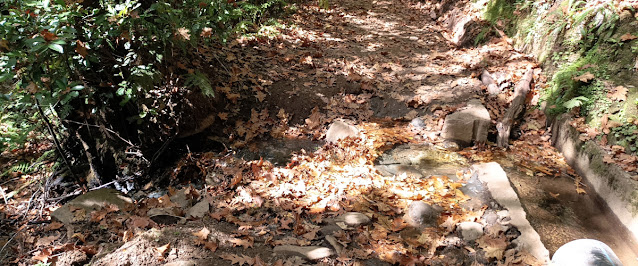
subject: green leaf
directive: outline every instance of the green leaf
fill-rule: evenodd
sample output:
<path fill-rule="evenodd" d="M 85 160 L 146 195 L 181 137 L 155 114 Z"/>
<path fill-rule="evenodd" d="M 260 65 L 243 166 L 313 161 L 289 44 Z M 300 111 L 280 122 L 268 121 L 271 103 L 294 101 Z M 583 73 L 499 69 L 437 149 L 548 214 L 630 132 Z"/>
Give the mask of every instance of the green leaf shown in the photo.
<path fill-rule="evenodd" d="M 58 44 L 53 43 L 48 45 L 48 48 L 55 51 L 59 53 L 63 53 L 64 51 L 63 47 L 59 44 Z"/>
<path fill-rule="evenodd" d="M 584 103 L 589 101 L 588 97 L 580 96 L 578 97 L 572 98 L 572 99 L 564 103 L 563 104 L 564 107 L 570 109 L 580 106 Z"/>

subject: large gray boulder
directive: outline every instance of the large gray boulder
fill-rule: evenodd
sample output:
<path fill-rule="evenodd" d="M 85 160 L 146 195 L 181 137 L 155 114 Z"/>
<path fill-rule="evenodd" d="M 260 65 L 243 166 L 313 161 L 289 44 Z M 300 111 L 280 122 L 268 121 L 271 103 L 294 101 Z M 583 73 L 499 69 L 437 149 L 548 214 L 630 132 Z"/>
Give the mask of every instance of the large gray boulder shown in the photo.
<path fill-rule="evenodd" d="M 610 247 L 601 241 L 590 239 L 579 239 L 570 242 L 560 247 L 555 253 L 552 258 L 553 265 L 560 266 L 569 266 L 573 265 L 588 266 L 618 266 L 622 265 L 619 258 L 618 258 Z"/>
<path fill-rule="evenodd" d="M 491 120 L 488 110 L 483 106 L 480 100 L 476 99 L 473 99 L 468 102 L 467 106 L 449 115 L 445 119 L 443 129 L 441 134 L 444 139 L 455 142 L 462 146 L 466 147 L 471 145 L 473 141 L 477 143 L 485 143 L 487 139 L 488 128 Z"/>

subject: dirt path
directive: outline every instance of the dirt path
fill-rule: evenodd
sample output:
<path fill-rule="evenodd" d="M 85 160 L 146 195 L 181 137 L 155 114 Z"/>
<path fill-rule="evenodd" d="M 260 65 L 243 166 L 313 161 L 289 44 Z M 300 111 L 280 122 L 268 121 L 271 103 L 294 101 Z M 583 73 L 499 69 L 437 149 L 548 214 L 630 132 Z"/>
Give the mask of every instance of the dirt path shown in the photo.
<path fill-rule="evenodd" d="M 48 243 L 41 243 L 32 260 L 56 254 L 58 261 L 85 262 L 92 256 L 93 265 L 155 265 L 169 262 L 173 265 L 301 265 L 307 262 L 326 265 L 495 265 L 501 263 L 512 265 L 534 265 L 538 263 L 532 256 L 512 246 L 510 242 L 518 237 L 516 229 L 493 221 L 503 218 L 497 207 L 470 208 L 463 204 L 471 200 L 460 190 L 472 175 L 467 170 L 470 162 L 489 161 L 500 155 L 493 149 L 471 148 L 458 152 L 435 150 L 442 141 L 438 136 L 444 117 L 473 98 L 481 99 L 488 108 L 493 119 L 501 117 L 510 93 L 488 100 L 478 77 L 485 68 L 495 74 L 499 83 L 510 88 L 534 62 L 512 50 L 505 39 L 496 39 L 478 48 L 457 48 L 447 40 L 443 20 L 436 22 L 436 5 L 401 1 L 336 1 L 329 11 L 313 5 L 301 6 L 298 13 L 280 23 L 284 26 L 270 28 L 278 34 L 239 39 L 219 52 L 201 51 L 203 59 L 221 63 L 229 79 L 217 87 L 217 92 L 228 99 L 227 113 L 217 114 L 218 122 L 233 139 L 227 143 L 231 152 L 211 152 L 205 147 L 198 147 L 203 152 L 189 154 L 172 167 L 171 182 L 178 188 L 162 189 L 151 185 L 135 197 L 136 207 L 130 210 L 101 211 L 74 228 L 79 235 L 68 235 L 64 228 L 41 228 Z M 540 112 L 528 113 L 520 133 L 522 141 L 534 143 L 535 148 L 516 144 L 511 148 L 525 157 L 513 161 L 526 164 L 527 169 L 566 173 L 568 168 L 549 144 Z M 383 153 L 401 144 L 411 145 L 429 163 L 417 173 L 382 174 L 376 167 Z M 358 128 L 359 138 L 324 145 L 322 141 L 330 124 L 340 119 Z M 415 201 L 440 206 L 431 224 L 414 226 L 409 213 Z M 204 217 L 191 217 L 183 224 L 155 220 L 149 215 L 159 209 L 180 218 L 205 202 Z M 282 247 L 290 246 L 328 248 L 333 256 L 306 261 L 288 254 L 304 255 L 297 249 L 280 252 Z M 476 222 L 485 228 L 486 234 L 475 240 L 464 239 L 456 229 L 461 222 Z M 341 218 L 352 212 L 368 217 L 356 223 L 347 223 Z M 418 127 L 408 124 L 417 116 L 425 123 Z M 431 163 L 440 159 L 440 169 Z"/>

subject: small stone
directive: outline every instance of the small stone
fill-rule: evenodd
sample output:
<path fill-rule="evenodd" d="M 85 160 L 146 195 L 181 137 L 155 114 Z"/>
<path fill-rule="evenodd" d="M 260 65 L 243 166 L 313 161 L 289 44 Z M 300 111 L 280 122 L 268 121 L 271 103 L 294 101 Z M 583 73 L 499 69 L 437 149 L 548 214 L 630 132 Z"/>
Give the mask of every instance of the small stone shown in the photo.
<path fill-rule="evenodd" d="M 420 201 L 414 201 L 408 206 L 408 210 L 406 214 L 406 220 L 411 226 L 418 227 L 423 227 L 434 226 L 441 212 L 436 208 L 424 202 Z"/>
<path fill-rule="evenodd" d="M 186 213 L 186 218 L 201 218 L 206 215 L 209 211 L 210 206 L 208 201 L 206 200 L 202 200 L 189 209 Z"/>
<path fill-rule="evenodd" d="M 491 210 L 486 210 L 482 218 L 484 218 L 483 219 L 487 225 L 493 225 L 497 224 L 498 220 L 498 216 L 495 211 Z"/>
<path fill-rule="evenodd" d="M 410 125 L 418 129 L 424 128 L 426 125 L 423 119 L 417 117 L 411 120 Z"/>
<path fill-rule="evenodd" d="M 183 224 L 186 222 L 186 218 L 175 215 L 174 208 L 155 208 L 147 211 L 147 215 L 150 219 L 159 224 L 166 224 L 164 225 L 173 224 Z"/>
<path fill-rule="evenodd" d="M 285 245 L 277 246 L 272 250 L 276 253 L 279 253 L 285 255 L 298 256 L 310 260 L 317 260 L 331 256 L 334 254 L 334 251 L 330 249 L 325 247 L 313 246 L 307 246 L 301 247 L 303 246 Z"/>
<path fill-rule="evenodd" d="M 335 222 L 342 222 L 349 226 L 355 227 L 360 225 L 364 225 L 370 223 L 371 219 L 364 214 L 356 212 L 348 212 L 336 218 L 335 217 Z"/>
<path fill-rule="evenodd" d="M 457 225 L 457 229 L 461 234 L 462 238 L 467 241 L 473 241 L 479 238 L 483 235 L 483 227 L 480 223 L 472 222 L 462 222 Z"/>
<path fill-rule="evenodd" d="M 186 189 L 182 189 L 182 190 L 177 191 L 174 195 L 170 197 L 170 201 L 174 203 L 179 207 L 183 209 L 185 209 L 192 206 L 193 201 L 191 197 L 192 196 L 187 195 L 186 193 Z"/>
<path fill-rule="evenodd" d="M 330 126 L 326 134 L 326 142 L 334 143 L 342 139 L 349 137 L 359 137 L 359 131 L 357 128 L 342 121 L 334 121 Z"/>
<path fill-rule="evenodd" d="M 83 265 L 87 264 L 88 260 L 86 253 L 76 249 L 77 250 L 73 250 L 65 252 L 60 255 L 59 255 L 57 260 L 56 265 Z"/>
<path fill-rule="evenodd" d="M 341 227 L 335 224 L 328 224 L 328 225 L 321 227 L 320 232 L 324 235 L 330 235 L 336 232 L 344 230 Z"/>
<path fill-rule="evenodd" d="M 601 241 L 590 239 L 579 239 L 570 242 L 560 247 L 554 254 L 552 258 L 552 265 L 563 266 L 578 265 L 589 266 L 602 265 L 617 266 L 622 265 L 619 259 L 610 247 Z"/>

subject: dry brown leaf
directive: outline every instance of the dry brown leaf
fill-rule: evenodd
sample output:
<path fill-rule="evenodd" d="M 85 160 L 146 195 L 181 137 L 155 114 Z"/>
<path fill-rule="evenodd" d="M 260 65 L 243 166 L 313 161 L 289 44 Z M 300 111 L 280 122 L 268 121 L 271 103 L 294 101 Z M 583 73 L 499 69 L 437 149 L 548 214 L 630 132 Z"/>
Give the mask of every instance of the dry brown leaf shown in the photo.
<path fill-rule="evenodd" d="M 76 233 L 72 235 L 72 238 L 76 238 L 82 242 L 83 243 L 85 243 L 86 236 L 80 233 Z"/>
<path fill-rule="evenodd" d="M 151 221 L 148 217 L 132 216 L 130 219 L 130 224 L 135 228 L 147 228 L 151 223 Z"/>
<path fill-rule="evenodd" d="M 587 194 L 586 191 L 581 187 L 579 185 L 576 189 L 576 192 L 579 194 Z"/>
<path fill-rule="evenodd" d="M 218 117 L 220 117 L 220 119 L 225 120 L 223 121 L 228 120 L 229 113 L 225 112 L 220 112 L 219 114 L 218 112 Z"/>
<path fill-rule="evenodd" d="M 167 243 L 167 244 L 153 249 L 158 253 L 157 256 L 163 258 L 166 254 L 167 253 L 169 248 L 170 248 L 170 243 Z"/>
<path fill-rule="evenodd" d="M 254 259 L 248 256 L 244 255 L 241 256 L 233 254 L 228 253 L 224 253 L 224 254 L 219 255 L 220 258 L 231 261 L 231 265 L 237 264 L 241 266 L 245 264 L 249 265 L 253 265 L 254 263 Z"/>
<path fill-rule="evenodd" d="M 620 41 L 625 42 L 623 41 L 628 41 L 633 40 L 637 38 L 638 38 L 638 37 L 633 35 L 634 34 L 628 33 L 625 34 L 620 37 Z"/>
<path fill-rule="evenodd" d="M 205 227 L 203 227 L 200 231 L 192 233 L 194 236 L 198 237 L 199 240 L 204 241 L 208 239 L 208 235 L 210 234 L 210 230 Z"/>
<path fill-rule="evenodd" d="M 180 37 L 185 40 L 190 40 L 190 30 L 189 30 L 185 28 L 179 28 L 176 35 Z"/>
<path fill-rule="evenodd" d="M 204 27 L 200 35 L 200 36 L 205 38 L 207 37 L 211 37 L 213 32 L 212 31 L 213 29 L 209 27 L 205 27 L 205 29 Z"/>
<path fill-rule="evenodd" d="M 584 82 L 588 82 L 596 77 L 592 74 L 593 73 L 587 72 L 579 76 L 573 78 L 573 80 Z"/>
<path fill-rule="evenodd" d="M 55 221 L 51 223 L 44 228 L 44 231 L 49 231 L 58 229 L 64 226 L 64 224 L 59 222 L 55 222 Z"/>
<path fill-rule="evenodd" d="M 60 237 L 59 233 L 58 235 L 49 236 L 45 237 L 41 237 L 37 240 L 36 245 L 37 246 L 47 246 Z"/>
<path fill-rule="evenodd" d="M 259 102 L 263 102 L 265 100 L 266 96 L 268 95 L 260 91 L 258 91 L 255 96 L 259 101 Z"/>
<path fill-rule="evenodd" d="M 82 41 L 78 40 L 76 42 L 76 46 L 75 50 L 82 58 L 86 58 L 88 55 L 88 51 L 85 45 Z"/>
<path fill-rule="evenodd" d="M 47 42 L 52 41 L 58 39 L 58 38 L 55 34 L 48 31 L 48 30 L 44 30 L 40 32 L 41 35 Z"/>
<path fill-rule="evenodd" d="M 236 246 L 241 246 L 245 249 L 253 247 L 253 241 L 251 241 L 251 239 L 246 240 L 246 239 L 233 238 L 228 241 L 232 243 Z"/>
<path fill-rule="evenodd" d="M 204 245 L 204 247 L 212 252 L 215 252 L 218 247 L 218 244 L 215 242 L 211 241 L 207 241 Z"/>
<path fill-rule="evenodd" d="M 626 87 L 622 86 L 617 86 L 609 92 L 608 92 L 607 96 L 612 100 L 625 101 L 627 97 L 628 90 Z"/>

